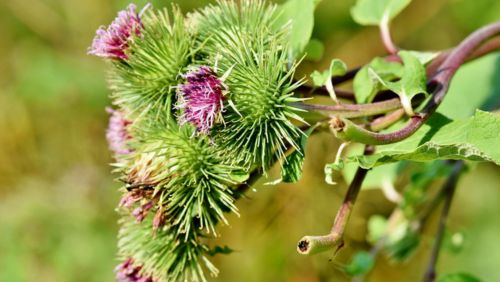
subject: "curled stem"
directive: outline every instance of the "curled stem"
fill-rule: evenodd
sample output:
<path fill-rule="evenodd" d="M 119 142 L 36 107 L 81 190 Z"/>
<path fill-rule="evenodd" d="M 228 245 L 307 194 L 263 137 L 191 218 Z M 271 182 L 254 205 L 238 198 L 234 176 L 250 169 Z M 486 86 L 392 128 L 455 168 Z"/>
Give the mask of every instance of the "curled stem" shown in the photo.
<path fill-rule="evenodd" d="M 450 54 L 445 60 L 428 83 L 428 87 L 432 94 L 430 99 L 421 112 L 412 117 L 405 127 L 399 130 L 389 133 L 376 133 L 365 129 L 353 123 L 349 123 L 350 127 L 349 130 L 340 130 L 345 132 L 345 140 L 350 140 L 367 144 L 378 145 L 398 142 L 410 136 L 420 128 L 430 117 L 436 110 L 443 100 L 448 90 L 452 78 L 458 69 L 479 46 L 493 36 L 500 34 L 500 21 L 486 26 L 476 31 L 460 43 Z"/>
<path fill-rule="evenodd" d="M 342 203 L 342 204 L 337 212 L 333 225 L 329 234 L 321 236 L 304 236 L 298 243 L 297 250 L 300 254 L 309 255 L 332 249 L 339 250 L 344 244 L 343 238 L 346 226 L 363 182 L 369 170 L 358 167 L 353 180 L 350 185 Z M 367 145 L 365 149 L 365 154 L 369 154 L 373 153 L 373 148 Z"/>

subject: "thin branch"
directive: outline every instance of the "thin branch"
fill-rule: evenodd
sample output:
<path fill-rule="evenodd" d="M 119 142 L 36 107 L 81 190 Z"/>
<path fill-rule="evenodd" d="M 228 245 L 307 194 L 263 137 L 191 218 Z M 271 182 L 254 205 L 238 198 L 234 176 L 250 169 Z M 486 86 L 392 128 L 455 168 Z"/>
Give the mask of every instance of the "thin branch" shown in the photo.
<path fill-rule="evenodd" d="M 446 184 L 443 185 L 440 190 L 433 198 L 431 202 L 420 212 L 411 221 L 409 225 L 413 227 L 415 232 L 420 233 L 428 221 L 430 217 L 439 206 L 442 201 L 449 193 L 447 183 L 453 180 L 451 178 L 457 178 L 457 173 L 461 173 L 456 171 L 456 167 L 460 162 L 462 166 L 464 161 L 459 161 L 454 163 L 455 166 L 453 167 L 452 171 L 448 177 Z M 387 226 L 385 230 L 383 235 L 378 239 L 370 250 L 370 255 L 375 259 L 383 249 L 384 245 L 388 238 L 391 232 L 399 223 L 404 216 L 402 211 L 400 208 L 396 207 L 392 212 L 387 221 Z M 365 274 L 354 277 L 351 282 L 360 282 L 365 281 Z"/>
<path fill-rule="evenodd" d="M 298 92 L 307 93 L 303 96 L 307 97 L 316 96 L 325 96 L 329 97 L 330 96 L 326 88 L 324 87 L 313 87 L 308 85 L 302 84 L 304 85 L 299 86 L 297 90 Z M 354 101 L 355 99 L 354 93 L 351 91 L 342 89 L 334 88 L 335 93 L 338 98 L 346 99 L 347 100 Z"/>
<path fill-rule="evenodd" d="M 345 229 L 351 214 L 355 203 L 363 182 L 369 170 L 358 167 L 354 177 L 349 187 L 342 204 L 337 212 L 333 225 L 329 234 L 321 236 L 304 236 L 298 243 L 297 250 L 300 254 L 309 255 L 332 249 L 336 249 L 337 252 L 344 244 L 343 238 L 345 231 Z M 373 147 L 369 146 L 365 146 L 365 155 L 373 154 Z"/>
<path fill-rule="evenodd" d="M 328 114 L 346 118 L 350 118 L 363 117 L 377 115 L 389 112 L 400 109 L 402 107 L 399 98 L 394 98 L 386 101 L 364 104 L 347 104 L 327 105 L 317 104 L 295 103 L 290 104 L 297 108 L 305 110 L 310 110 L 324 112 L 328 113 Z"/>
<path fill-rule="evenodd" d="M 428 83 L 428 87 L 432 95 L 430 100 L 421 112 L 412 117 L 407 125 L 401 129 L 390 133 L 377 133 L 370 131 L 358 126 L 353 123 L 345 122 L 345 124 L 349 124 L 349 131 L 344 128 L 339 128 L 345 136 L 347 140 L 360 142 L 362 143 L 375 145 L 388 144 L 398 142 L 410 136 L 420 128 L 430 117 L 436 110 L 443 100 L 448 90 L 452 78 L 458 69 L 477 48 L 484 42 L 493 36 L 500 34 L 500 22 L 496 22 L 479 29 L 468 37 L 456 48 L 452 52 L 445 60 Z M 351 133 L 344 134 L 348 131 Z"/>
<path fill-rule="evenodd" d="M 426 282 L 431 282 L 435 281 L 436 275 L 436 265 L 441 247 L 446 227 L 446 221 L 447 221 L 451 205 L 456 188 L 457 182 L 464 165 L 464 161 L 457 161 L 454 166 L 453 170 L 450 176 L 444 186 L 445 200 L 441 215 L 439 221 L 438 229 L 436 235 L 435 241 L 426 273 L 425 273 L 423 281 Z"/>
<path fill-rule="evenodd" d="M 371 122 L 369 126 L 372 131 L 379 131 L 386 128 L 390 126 L 399 120 L 403 117 L 405 113 L 404 109 L 399 109 L 395 111 L 386 115 L 375 119 Z"/>

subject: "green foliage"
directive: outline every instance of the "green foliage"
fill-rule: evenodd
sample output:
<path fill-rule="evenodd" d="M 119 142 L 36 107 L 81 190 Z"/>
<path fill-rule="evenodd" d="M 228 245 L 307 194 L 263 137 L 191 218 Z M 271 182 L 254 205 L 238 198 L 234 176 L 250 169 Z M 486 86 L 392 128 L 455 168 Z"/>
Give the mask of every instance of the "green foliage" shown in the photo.
<path fill-rule="evenodd" d="M 383 89 L 387 89 L 399 95 L 402 104 L 408 115 L 413 115 L 412 99 L 417 95 L 422 94 L 427 95 L 426 84 L 426 72 L 424 67 L 420 60 L 410 52 L 406 51 L 400 51 L 399 54 L 403 62 L 403 66 L 396 63 L 387 62 L 383 59 L 376 59 L 362 69 L 356 76 L 354 83 L 354 87 L 356 95 L 356 99 L 360 102 L 371 101 L 376 93 Z"/>
<path fill-rule="evenodd" d="M 446 274 L 442 276 L 440 276 L 437 280 L 437 282 L 480 282 L 481 280 L 470 274 L 466 273 L 454 273 L 450 274 Z"/>
<path fill-rule="evenodd" d="M 279 30 L 285 25 L 290 25 L 291 30 L 288 38 L 291 47 L 290 51 L 293 57 L 296 57 L 301 55 L 308 43 L 311 37 L 314 25 L 314 11 L 315 7 L 319 1 L 307 0 L 289 0 L 279 7 L 279 16 L 276 24 Z"/>
<path fill-rule="evenodd" d="M 442 161 L 432 161 L 434 162 L 425 163 L 418 167 L 413 166 L 413 172 L 410 177 L 410 181 L 404 190 L 402 200 L 399 207 L 407 218 L 412 219 L 417 215 L 417 211 L 421 210 L 424 203 L 427 203 L 428 198 L 427 191 L 432 182 L 449 175 L 451 171 L 450 165 Z"/>
<path fill-rule="evenodd" d="M 353 87 L 357 103 L 367 103 L 371 102 L 379 91 L 383 89 L 382 81 L 390 81 L 401 77 L 403 71 L 403 67 L 401 64 L 394 62 L 390 62 L 382 58 L 378 57 L 373 59 L 370 63 L 362 67 L 355 77 L 353 83 Z"/>
<path fill-rule="evenodd" d="M 395 182 L 397 178 L 402 172 L 400 171 L 401 163 L 392 163 L 379 166 L 372 168 L 368 174 L 363 182 L 362 187 L 363 190 L 372 189 L 380 189 L 385 185 L 390 184 Z M 347 183 L 350 183 L 354 177 L 356 171 L 358 167 L 357 162 L 345 162 L 345 166 L 341 170 L 342 175 Z M 348 159 L 350 157 L 359 155 L 363 153 L 363 146 L 359 144 L 351 144 L 347 149 L 344 159 Z"/>
<path fill-rule="evenodd" d="M 351 14 L 354 20 L 358 23 L 364 25 L 380 25 L 384 21 L 390 21 L 400 13 L 404 8 L 410 4 L 411 0 L 357 0 L 356 4 L 351 10 Z"/>
<path fill-rule="evenodd" d="M 298 182 L 302 176 L 303 165 L 305 157 L 305 151 L 307 140 L 316 128 L 318 126 L 312 126 L 302 135 L 299 144 L 301 150 L 296 150 L 289 155 L 285 159 L 285 163 L 284 163 L 281 176 L 283 182 L 292 183 Z"/>
<path fill-rule="evenodd" d="M 320 61 L 324 54 L 325 45 L 319 40 L 312 38 L 306 46 L 305 49 L 306 56 L 305 58 L 306 60 L 315 61 L 315 62 Z"/>
<path fill-rule="evenodd" d="M 426 124 L 410 137 L 400 142 L 392 144 L 379 146 L 376 154 L 369 156 L 357 156 L 350 159 L 356 161 L 364 168 L 370 168 L 379 165 L 403 160 L 420 161 L 429 161 L 437 159 L 456 159 L 480 161 L 488 161 L 500 164 L 500 151 L 497 145 L 500 141 L 497 133 L 500 129 L 500 117 L 496 114 L 479 111 L 476 111 L 475 117 L 464 120 L 452 121 L 441 115 L 435 114 Z"/>
<path fill-rule="evenodd" d="M 333 59 L 330 64 L 330 67 L 326 70 L 322 72 L 314 71 L 310 76 L 313 82 L 313 85 L 317 87 L 325 86 L 331 98 L 336 102 L 338 102 L 333 85 L 331 81 L 332 76 L 336 76 L 345 74 L 347 70 L 345 63 L 338 59 Z"/>
<path fill-rule="evenodd" d="M 369 272 L 374 266 L 375 264 L 375 260 L 374 258 L 370 253 L 366 252 L 357 252 L 353 257 L 349 265 L 346 266 L 345 270 L 348 275 L 353 276 L 365 274 Z"/>
<path fill-rule="evenodd" d="M 368 233 L 367 240 L 373 244 L 375 243 L 383 237 L 386 232 L 387 224 L 387 219 L 379 215 L 372 215 L 368 221 Z"/>
<path fill-rule="evenodd" d="M 420 235 L 414 228 L 403 223 L 398 228 L 400 229 L 390 235 L 387 243 L 386 241 L 385 247 L 388 254 L 391 259 L 396 262 L 402 262 L 408 260 L 415 252 L 421 240 Z"/>
<path fill-rule="evenodd" d="M 412 53 L 405 51 L 400 51 L 398 54 L 402 60 L 404 65 L 401 75 L 396 82 L 383 79 L 374 72 L 374 75 L 384 87 L 399 95 L 401 103 L 407 114 L 411 116 L 414 115 L 412 104 L 412 100 L 416 95 L 423 94 L 427 95 L 426 84 L 426 71 L 423 65 Z"/>
<path fill-rule="evenodd" d="M 468 63 L 460 68 L 453 79 L 445 99 L 438 109 L 439 112 L 452 119 L 460 119 L 467 118 L 473 115 L 476 109 L 487 110 L 492 110 L 499 105 L 500 97 L 500 87 L 497 86 L 498 72 L 498 63 L 500 60 L 500 54 L 494 53 Z"/>
<path fill-rule="evenodd" d="M 298 122 L 306 123 L 301 116 L 302 99 L 293 93 L 304 81 L 294 78 L 298 63 L 293 60 L 301 55 L 307 45 L 322 49 L 310 43 L 314 20 L 314 9 L 318 1 L 290 0 L 281 6 L 269 5 L 263 0 L 219 1 L 184 17 L 177 8 L 155 12 L 151 10 L 144 15 L 140 34 L 125 39 L 125 58 L 114 58 L 110 75 L 113 102 L 126 117 L 124 139 L 131 152 L 123 156 L 116 156 L 118 170 L 127 190 L 124 201 L 133 196 L 139 198 L 126 207 L 149 204 L 151 213 L 133 217 L 123 208 L 119 246 L 122 259 L 132 258 L 141 266 L 144 273 L 162 281 L 206 281 L 205 272 L 216 275 L 218 271 L 206 257 L 233 252 L 228 246 L 209 248 L 205 240 L 217 235 L 216 227 L 218 223 L 228 224 L 225 213 L 238 213 L 234 201 L 251 173 L 264 172 L 276 162 L 282 165 L 281 182 L 298 182 L 302 175 L 306 141 L 316 126 L 304 132 L 297 126 Z M 478 111 L 472 119 L 452 121 L 439 114 L 434 115 L 416 134 L 398 143 L 377 147 L 374 155 L 350 155 L 346 162 L 355 163 L 366 169 L 403 160 L 419 162 L 448 159 L 500 162 L 500 152 L 495 146 L 499 141 L 500 118 L 493 114 Z M 425 65 L 435 57 L 435 53 L 399 51 L 402 63 L 390 62 L 382 58 L 376 58 L 361 69 L 354 79 L 355 97 L 358 103 L 371 103 L 382 89 L 398 94 L 407 116 L 414 116 L 414 96 L 427 94 Z M 395 261 L 405 260 L 414 252 L 420 241 L 418 229 L 411 222 L 420 204 L 426 200 L 426 190 L 431 180 L 448 172 L 430 165 L 420 174 L 415 174 L 400 205 L 405 215 L 393 233 L 381 217 L 370 223 L 372 241 L 387 237 L 383 247 Z M 202 66 L 213 71 L 211 81 L 199 81 L 199 104 L 193 107 L 216 107 L 220 120 L 208 131 L 197 130 L 193 124 L 183 123 L 181 114 L 189 113 L 189 109 L 175 107 L 185 88 L 178 90 L 181 83 L 189 84 L 184 75 L 189 70 Z M 351 10 L 355 20 L 363 24 L 384 26 L 409 4 L 409 0 L 361 1 Z M 335 58 L 325 72 L 313 72 L 311 78 L 315 86 L 325 86 L 333 100 L 337 102 L 331 77 L 345 75 L 347 70 L 346 64 Z M 366 274 L 374 265 L 373 255 L 359 252 L 345 271 L 351 275 Z M 340 159 L 340 152 L 334 163 L 325 166 L 326 182 L 333 183 L 332 170 L 343 170 L 345 160 Z M 395 178 L 396 164 L 379 171 L 378 183 Z M 361 128 L 371 121 L 372 112 L 357 120 L 342 119 L 343 123 Z M 217 91 L 222 90 L 216 102 L 203 100 L 201 95 L 213 90 L 212 81 L 218 84 Z M 381 103 L 367 107 L 385 107 Z M 394 109 L 383 108 L 378 114 Z"/>

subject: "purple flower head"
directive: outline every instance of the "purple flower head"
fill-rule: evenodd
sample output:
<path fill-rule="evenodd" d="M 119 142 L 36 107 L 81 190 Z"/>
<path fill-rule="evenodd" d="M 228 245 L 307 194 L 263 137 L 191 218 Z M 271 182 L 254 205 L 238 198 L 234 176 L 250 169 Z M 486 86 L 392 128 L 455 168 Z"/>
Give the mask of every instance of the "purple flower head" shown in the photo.
<path fill-rule="evenodd" d="M 132 211 L 132 215 L 135 217 L 137 222 L 142 222 L 147 215 L 150 209 L 151 210 L 153 207 L 153 202 L 151 201 L 148 202 L 136 208 Z"/>
<path fill-rule="evenodd" d="M 88 54 L 96 55 L 100 57 L 125 60 L 129 57 L 125 52 L 128 47 L 128 40 L 133 34 L 140 35 L 143 27 L 140 16 L 143 12 L 139 14 L 136 13 L 136 7 L 134 4 L 130 4 L 126 10 L 120 11 L 115 19 L 107 28 L 101 27 L 96 31 L 96 35 L 93 41 L 92 45 L 89 49 Z"/>
<path fill-rule="evenodd" d="M 106 108 L 106 111 L 111 114 L 107 131 L 106 132 L 106 136 L 109 146 L 110 150 L 117 154 L 122 154 L 120 155 L 129 154 L 131 151 L 125 143 L 132 138 L 128 131 L 128 128 L 132 121 L 127 120 L 121 112 L 110 108 Z"/>
<path fill-rule="evenodd" d="M 128 259 L 119 265 L 115 268 L 116 278 L 118 282 L 154 282 L 152 276 L 145 275 L 141 273 L 142 266 L 134 265 L 134 261 L 132 258 L 128 258 Z"/>
<path fill-rule="evenodd" d="M 223 82 L 218 78 L 213 70 L 206 66 L 202 66 L 187 73 L 182 77 L 186 80 L 185 84 L 179 86 L 178 93 L 178 103 L 176 107 L 182 110 L 179 120 L 181 124 L 190 123 L 196 126 L 198 132 L 207 134 L 220 114 L 223 109 L 223 103 L 224 97 L 223 92 L 225 89 Z"/>

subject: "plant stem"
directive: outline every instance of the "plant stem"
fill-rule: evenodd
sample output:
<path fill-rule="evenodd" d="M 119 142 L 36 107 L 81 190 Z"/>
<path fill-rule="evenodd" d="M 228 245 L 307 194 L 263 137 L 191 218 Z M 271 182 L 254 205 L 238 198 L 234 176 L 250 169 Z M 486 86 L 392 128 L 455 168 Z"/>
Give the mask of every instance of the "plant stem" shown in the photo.
<path fill-rule="evenodd" d="M 343 238 L 348 221 L 352 212 L 353 207 L 355 203 L 363 182 L 369 170 L 358 167 L 358 168 L 341 205 L 335 217 L 333 225 L 329 234 L 321 236 L 304 236 L 298 243 L 297 250 L 300 254 L 309 255 L 335 248 L 337 252 L 344 244 Z M 365 146 L 365 155 L 372 154 L 374 149 L 372 146 Z"/>
<path fill-rule="evenodd" d="M 370 129 L 373 131 L 379 131 L 386 128 L 390 126 L 399 120 L 403 117 L 405 113 L 404 109 L 399 109 L 395 111 L 384 116 L 378 118 L 374 120 L 370 123 Z"/>
<path fill-rule="evenodd" d="M 391 54 L 397 54 L 398 50 L 398 49 L 393 42 L 392 39 L 389 27 L 389 15 L 387 12 L 382 19 L 382 20 L 379 26 L 380 32 L 381 37 L 385 48 Z"/>
<path fill-rule="evenodd" d="M 299 92 L 306 92 L 306 93 L 305 97 L 309 97 L 317 95 L 318 96 L 325 96 L 329 97 L 330 96 L 328 92 L 325 87 L 320 87 L 316 88 L 306 85 L 300 85 L 298 89 Z M 335 93 L 338 98 L 346 99 L 347 100 L 354 101 L 355 99 L 354 93 L 351 91 L 342 89 L 334 88 Z"/>
<path fill-rule="evenodd" d="M 423 280 L 425 282 L 431 282 L 435 281 L 436 275 L 436 265 L 441 247 L 446 227 L 446 221 L 447 221 L 451 205 L 460 173 L 464 166 L 464 161 L 457 161 L 454 166 L 452 173 L 443 187 L 445 195 L 445 200 L 441 215 L 440 216 L 438 228 L 428 267 Z"/>
<path fill-rule="evenodd" d="M 475 50 L 472 54 L 467 57 L 466 62 L 468 62 L 488 54 L 500 50 L 500 38 L 493 38 L 488 40 Z M 439 56 L 434 59 L 427 67 L 427 74 L 430 75 L 434 74 L 442 63 L 443 63 L 453 50 L 454 49 L 445 50 L 440 52 Z"/>
<path fill-rule="evenodd" d="M 361 143 L 377 145 L 394 143 L 402 140 L 410 136 L 420 128 L 430 117 L 436 110 L 444 98 L 448 90 L 451 79 L 458 69 L 479 46 L 488 39 L 495 35 L 500 34 L 500 21 L 486 26 L 476 31 L 468 37 L 456 48 L 455 48 L 445 60 L 428 83 L 428 87 L 432 95 L 430 100 L 421 112 L 412 117 L 407 125 L 403 128 L 394 132 L 388 133 L 376 133 L 365 129 L 353 124 L 351 132 L 355 133 L 354 139 L 348 136 L 348 140 L 361 142 Z"/>
<path fill-rule="evenodd" d="M 400 109 L 402 104 L 398 98 L 394 98 L 386 101 L 364 104 L 348 104 L 326 105 L 313 104 L 299 103 L 290 103 L 294 107 L 306 110 L 311 110 L 330 113 L 328 114 L 346 118 L 351 118 L 371 116 L 381 114 Z"/>

